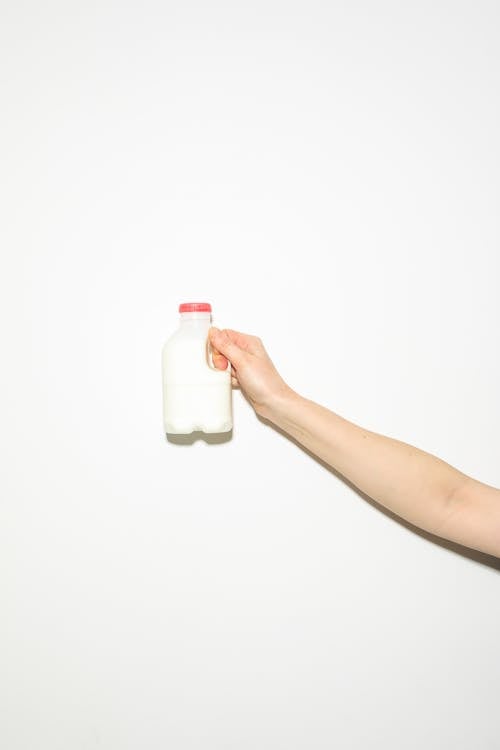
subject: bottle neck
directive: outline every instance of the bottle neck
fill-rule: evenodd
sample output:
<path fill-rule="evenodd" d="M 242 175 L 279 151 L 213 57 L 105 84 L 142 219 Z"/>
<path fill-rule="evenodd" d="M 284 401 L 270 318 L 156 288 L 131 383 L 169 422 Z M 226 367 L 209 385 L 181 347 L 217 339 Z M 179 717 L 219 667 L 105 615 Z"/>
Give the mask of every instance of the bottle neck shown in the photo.
<path fill-rule="evenodd" d="M 207 312 L 188 312 L 180 314 L 180 326 L 183 328 L 188 328 L 200 330 L 204 329 L 208 330 L 211 324 L 211 313 Z"/>

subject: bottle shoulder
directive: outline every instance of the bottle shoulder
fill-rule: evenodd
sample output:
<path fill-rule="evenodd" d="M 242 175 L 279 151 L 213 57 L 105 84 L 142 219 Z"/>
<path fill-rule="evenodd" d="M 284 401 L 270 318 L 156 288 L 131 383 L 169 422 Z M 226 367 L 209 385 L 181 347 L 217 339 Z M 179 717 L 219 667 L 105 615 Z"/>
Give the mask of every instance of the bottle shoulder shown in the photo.
<path fill-rule="evenodd" d="M 181 326 L 173 332 L 167 339 L 164 344 L 164 347 L 169 347 L 177 344 L 181 345 L 185 342 L 190 343 L 194 342 L 198 344 L 207 342 L 208 336 L 208 327 Z"/>
<path fill-rule="evenodd" d="M 198 361 L 203 362 L 207 362 L 208 352 L 208 339 L 206 335 L 200 335 L 200 333 L 192 332 L 176 331 L 164 344 L 162 350 L 163 361 L 180 360 L 194 362 Z"/>

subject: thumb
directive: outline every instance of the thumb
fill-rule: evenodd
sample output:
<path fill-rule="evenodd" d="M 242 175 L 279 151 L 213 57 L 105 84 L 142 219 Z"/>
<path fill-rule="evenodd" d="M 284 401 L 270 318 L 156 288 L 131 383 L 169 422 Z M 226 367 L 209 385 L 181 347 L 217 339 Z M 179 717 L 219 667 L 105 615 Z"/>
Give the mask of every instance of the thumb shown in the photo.
<path fill-rule="evenodd" d="M 212 327 L 209 332 L 210 341 L 214 348 L 216 349 L 227 358 L 236 369 L 242 364 L 245 354 L 242 349 L 232 342 L 227 333 L 223 329 L 222 331 L 217 328 Z"/>

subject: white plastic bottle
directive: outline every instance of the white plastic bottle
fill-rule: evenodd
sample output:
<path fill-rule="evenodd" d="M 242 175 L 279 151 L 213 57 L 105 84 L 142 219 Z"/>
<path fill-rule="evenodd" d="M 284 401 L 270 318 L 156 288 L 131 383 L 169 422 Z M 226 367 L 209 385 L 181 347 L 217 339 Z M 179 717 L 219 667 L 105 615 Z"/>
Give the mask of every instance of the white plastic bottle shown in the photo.
<path fill-rule="evenodd" d="M 231 375 L 230 365 L 223 371 L 213 368 L 208 343 L 208 333 L 211 322 L 211 306 L 207 303 L 184 303 L 179 306 L 180 318 L 179 328 L 165 343 L 162 354 L 164 425 L 166 434 L 189 434 L 195 431 L 202 431 L 206 433 L 225 433 L 232 429 Z"/>

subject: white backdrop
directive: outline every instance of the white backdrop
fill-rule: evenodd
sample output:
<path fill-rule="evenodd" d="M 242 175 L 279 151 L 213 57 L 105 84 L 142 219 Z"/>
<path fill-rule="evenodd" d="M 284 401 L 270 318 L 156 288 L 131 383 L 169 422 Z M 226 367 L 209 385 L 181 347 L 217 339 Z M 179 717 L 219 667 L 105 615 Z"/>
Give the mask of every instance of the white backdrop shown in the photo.
<path fill-rule="evenodd" d="M 500 486 L 498 426 L 500 366 L 498 350 L 500 10 L 496 2 L 192 2 L 78 2 L 3 2 L 0 35 L 1 105 L 1 389 L 0 570 L 0 745 L 7 750 L 207 750 L 329 750 L 443 750 L 494 750 L 500 741 L 499 562 L 429 540 L 383 514 L 294 444 L 256 419 L 239 392 L 234 395 L 234 438 L 224 445 L 167 443 L 162 433 L 160 362 L 161 345 L 176 326 L 180 301 L 207 300 L 214 305 L 216 323 L 260 335 L 285 379 L 299 391 L 366 427 L 418 445 L 489 484 Z"/>

